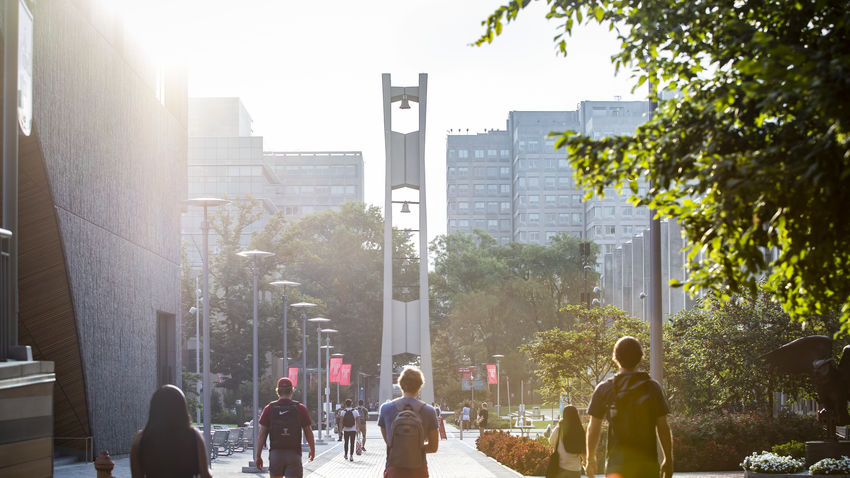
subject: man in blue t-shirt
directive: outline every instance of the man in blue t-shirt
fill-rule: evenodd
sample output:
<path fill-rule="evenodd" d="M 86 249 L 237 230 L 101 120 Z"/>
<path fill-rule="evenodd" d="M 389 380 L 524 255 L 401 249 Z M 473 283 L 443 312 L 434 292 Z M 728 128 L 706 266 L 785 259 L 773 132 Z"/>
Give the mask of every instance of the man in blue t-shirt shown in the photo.
<path fill-rule="evenodd" d="M 421 371 L 414 367 L 405 367 L 398 379 L 398 384 L 404 395 L 399 399 L 384 403 L 381 407 L 378 425 L 381 429 L 382 435 L 387 445 L 387 456 L 390 457 L 390 433 L 392 429 L 392 425 L 399 412 L 399 406 L 404 407 L 409 406 L 414 410 L 418 409 L 425 439 L 422 448 L 423 457 L 421 466 L 410 467 L 396 466 L 390 466 L 388 460 L 384 476 L 386 478 L 428 478 L 427 464 L 424 459 L 424 454 L 433 453 L 438 450 L 439 440 L 438 424 L 434 408 L 416 399 L 424 382 L 424 378 Z"/>

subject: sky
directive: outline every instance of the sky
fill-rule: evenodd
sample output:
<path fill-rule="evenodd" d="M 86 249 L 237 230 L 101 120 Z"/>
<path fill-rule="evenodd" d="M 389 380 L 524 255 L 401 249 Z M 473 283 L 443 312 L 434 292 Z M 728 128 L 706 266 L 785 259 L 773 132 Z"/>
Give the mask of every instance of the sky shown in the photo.
<path fill-rule="evenodd" d="M 568 41 L 568 57 L 558 55 L 553 41 L 559 22 L 545 20 L 546 2 L 536 1 L 491 44 L 483 47 L 469 46 L 482 33 L 481 21 L 507 0 L 374 0 L 369 2 L 265 0 L 110 0 L 112 6 L 121 10 L 127 29 L 164 63 L 186 62 L 189 96 L 240 97 L 253 120 L 253 135 L 263 136 L 265 151 L 363 151 L 366 203 L 383 206 L 385 163 L 382 108 L 381 73 L 391 73 L 393 86 L 416 86 L 419 73 L 428 73 L 426 140 L 426 183 L 429 239 L 446 232 L 445 167 L 446 137 L 450 130 L 472 134 L 503 128 L 511 110 L 574 110 L 581 100 L 643 99 L 631 91 L 634 81 L 629 71 L 616 75 L 610 58 L 619 45 L 613 33 L 602 27 L 583 25 Z M 393 129 L 402 133 L 417 130 L 415 104 L 412 110 L 393 109 Z"/>

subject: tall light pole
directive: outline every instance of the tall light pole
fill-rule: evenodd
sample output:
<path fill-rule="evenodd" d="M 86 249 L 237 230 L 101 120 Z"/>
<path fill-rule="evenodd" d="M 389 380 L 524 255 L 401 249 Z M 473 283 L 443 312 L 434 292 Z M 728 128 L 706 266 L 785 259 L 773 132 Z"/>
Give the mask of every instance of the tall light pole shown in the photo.
<path fill-rule="evenodd" d="M 330 351 L 333 347 L 330 343 L 330 336 L 326 335 L 326 344 L 318 347 L 325 350 L 327 368 L 326 375 L 326 387 L 324 391 L 319 391 L 322 396 L 322 407 L 324 407 L 326 402 L 328 405 L 327 428 L 327 435 L 330 442 L 330 430 L 331 426 L 330 423 L 333 410 L 331 406 L 330 395 Z"/>
<path fill-rule="evenodd" d="M 257 443 L 258 434 L 259 430 L 257 413 L 259 400 L 258 395 L 258 289 L 259 261 L 264 258 L 269 257 L 274 255 L 274 253 L 257 250 L 250 250 L 237 253 L 240 256 L 251 260 L 250 266 L 253 278 L 253 345 L 252 364 L 253 368 L 252 381 L 252 405 L 253 427 L 253 437 L 254 451 L 257 446 L 262 446 Z M 255 467 L 253 460 L 249 461 L 249 468 Z"/>
<path fill-rule="evenodd" d="M 285 280 L 271 282 L 270 285 L 282 287 L 283 318 L 283 353 L 282 357 L 283 361 L 283 369 L 282 376 L 288 376 L 288 340 L 287 335 L 288 331 L 287 308 L 288 310 L 287 302 L 286 287 L 296 287 L 302 285 L 299 283 Z"/>
<path fill-rule="evenodd" d="M 307 318 L 305 309 L 309 308 L 316 307 L 316 304 L 305 302 L 300 302 L 291 305 L 291 307 L 296 308 L 301 310 L 302 328 L 302 351 L 301 349 L 302 369 L 303 375 L 306 379 L 307 373 L 306 339 L 306 328 Z M 302 387 L 302 403 L 306 404 L 307 398 L 306 391 L 306 387 Z"/>
<path fill-rule="evenodd" d="M 196 300 L 195 306 L 191 308 L 189 312 L 195 314 L 196 322 L 196 341 L 195 345 L 196 353 L 196 374 L 200 377 L 200 329 L 199 325 L 200 321 L 200 298 L 201 290 L 198 288 L 199 284 L 199 276 L 196 276 L 195 284 Z M 201 407 L 196 407 L 196 423 L 200 425 L 201 421 L 200 415 L 201 413 Z M 196 393 L 200 398 L 201 392 L 201 388 L 200 379 L 196 383 Z"/>
<path fill-rule="evenodd" d="M 322 438 L 322 410 L 321 405 L 322 401 L 321 392 L 321 387 L 322 383 L 321 376 L 321 351 L 320 347 L 321 343 L 321 334 L 323 330 L 323 325 L 331 320 L 323 317 L 315 317 L 308 320 L 317 325 L 317 406 L 319 407 L 317 411 L 318 422 L 317 426 L 318 430 L 318 443 L 323 443 Z"/>
<path fill-rule="evenodd" d="M 500 409 L 500 359 L 505 357 L 503 354 L 493 354 L 491 357 L 496 358 L 497 364 L 497 403 L 496 408 L 497 418 L 501 418 Z"/>
<path fill-rule="evenodd" d="M 210 371 L 209 323 L 208 252 L 208 237 L 209 233 L 208 208 L 229 204 L 230 201 L 214 198 L 196 198 L 185 201 L 186 205 L 203 207 L 204 212 L 201 227 L 203 239 L 202 262 L 202 275 L 203 295 L 202 299 L 203 329 L 203 342 L 204 346 L 203 355 L 202 398 L 204 429 L 204 437 L 206 448 L 210 450 L 212 443 L 210 399 L 210 385 L 209 381 Z"/>

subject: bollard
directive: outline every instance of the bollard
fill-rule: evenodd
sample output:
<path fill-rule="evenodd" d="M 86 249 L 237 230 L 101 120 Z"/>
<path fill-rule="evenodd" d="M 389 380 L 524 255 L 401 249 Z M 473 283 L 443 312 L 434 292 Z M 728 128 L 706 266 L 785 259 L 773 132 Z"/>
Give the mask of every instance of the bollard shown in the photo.
<path fill-rule="evenodd" d="M 111 472 L 114 467 L 114 463 L 108 453 L 108 451 L 101 451 L 100 455 L 97 458 L 94 462 L 95 469 L 97 470 L 97 478 L 113 478 Z"/>

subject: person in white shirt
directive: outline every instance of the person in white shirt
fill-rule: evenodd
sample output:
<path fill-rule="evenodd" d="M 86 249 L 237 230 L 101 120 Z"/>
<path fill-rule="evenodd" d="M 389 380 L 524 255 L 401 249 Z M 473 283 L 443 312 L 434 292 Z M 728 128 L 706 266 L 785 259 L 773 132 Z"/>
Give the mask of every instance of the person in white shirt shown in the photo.
<path fill-rule="evenodd" d="M 462 422 L 461 423 L 462 429 L 470 429 L 470 408 L 468 404 L 464 404 L 464 407 L 462 408 L 461 417 Z"/>
<path fill-rule="evenodd" d="M 563 409 L 562 418 L 556 427 L 552 429 L 549 439 L 550 444 L 557 453 L 558 469 L 557 478 L 580 478 L 582 469 L 582 464 L 585 460 L 586 452 L 586 439 L 585 432 L 581 423 L 577 409 L 570 405 Z"/>

